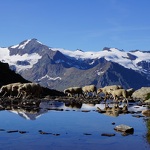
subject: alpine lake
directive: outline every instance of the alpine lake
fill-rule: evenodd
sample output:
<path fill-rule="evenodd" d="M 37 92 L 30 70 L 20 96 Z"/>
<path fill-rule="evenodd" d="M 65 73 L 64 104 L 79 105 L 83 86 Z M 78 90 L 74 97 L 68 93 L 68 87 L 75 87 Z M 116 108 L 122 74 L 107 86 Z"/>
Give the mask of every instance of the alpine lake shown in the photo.
<path fill-rule="evenodd" d="M 0 150 L 35 150 L 39 149 L 44 150 L 100 150 L 98 149 L 107 150 L 113 149 L 116 150 L 150 150 L 150 116 L 144 116 L 141 111 L 147 109 L 147 105 L 142 105 L 139 101 L 135 102 L 129 102 L 128 104 L 122 103 L 117 104 L 119 109 L 112 111 L 112 107 L 116 107 L 116 103 L 115 103 L 110 100 L 106 101 L 96 101 L 91 99 L 87 101 L 78 102 L 75 100 L 61 100 L 61 98 L 56 99 L 26 100 L 20 102 L 14 100 L 10 102 L 9 100 L 1 100 L 0 105 L 0 123 Z M 126 125 L 131 127 L 134 129 L 132 133 L 126 133 L 118 131 L 117 132 L 114 128 L 119 125 Z M 126 112 L 122 112 L 122 107 L 127 106 Z M 107 109 L 107 111 L 103 111 Z"/>

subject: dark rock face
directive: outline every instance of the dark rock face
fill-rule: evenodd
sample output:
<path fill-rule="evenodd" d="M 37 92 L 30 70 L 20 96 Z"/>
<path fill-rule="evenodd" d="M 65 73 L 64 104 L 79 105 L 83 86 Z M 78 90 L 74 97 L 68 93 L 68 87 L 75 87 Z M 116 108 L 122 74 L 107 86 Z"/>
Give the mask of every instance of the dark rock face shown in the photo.
<path fill-rule="evenodd" d="M 24 66 L 29 65 L 31 64 L 27 61 L 17 61 L 17 65 L 21 65 Z"/>
<path fill-rule="evenodd" d="M 150 62 L 143 61 L 139 61 L 141 62 L 137 63 L 137 65 L 142 67 L 143 68 L 148 71 L 150 71 Z"/>
<path fill-rule="evenodd" d="M 0 78 L 0 86 L 11 83 L 20 82 L 25 83 L 26 82 L 30 82 L 28 81 L 21 76 L 22 75 L 17 74 L 13 71 L 9 69 L 9 65 L 6 63 L 4 63 L 0 62 L 0 71 L 1 69 Z"/>
<path fill-rule="evenodd" d="M 129 53 L 127 53 L 129 59 L 134 60 L 137 58 L 137 57 Z"/>

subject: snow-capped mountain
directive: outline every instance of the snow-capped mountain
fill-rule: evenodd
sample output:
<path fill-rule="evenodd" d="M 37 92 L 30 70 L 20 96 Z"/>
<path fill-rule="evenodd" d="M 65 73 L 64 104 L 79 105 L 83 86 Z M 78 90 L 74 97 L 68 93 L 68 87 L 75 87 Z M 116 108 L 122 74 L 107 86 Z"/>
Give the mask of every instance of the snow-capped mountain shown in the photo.
<path fill-rule="evenodd" d="M 129 52 L 122 51 L 118 49 L 114 48 L 104 48 L 103 51 L 95 52 L 84 52 L 80 50 L 72 51 L 61 49 L 53 48 L 50 50 L 59 51 L 67 56 L 69 56 L 77 59 L 78 60 L 82 60 L 89 59 L 93 60 L 93 62 L 92 62 L 88 64 L 93 64 L 94 60 L 102 58 L 102 57 L 109 61 L 115 62 L 118 63 L 126 68 L 127 68 L 140 71 L 145 72 L 145 69 L 142 68 L 139 64 L 139 63 L 144 61 L 150 63 L 150 52 L 135 51 Z"/>
<path fill-rule="evenodd" d="M 11 69 L 15 70 L 16 72 L 20 74 L 26 79 L 31 81 L 38 82 L 43 85 L 47 87 L 62 90 L 67 87 L 72 86 L 82 86 L 88 84 L 95 84 L 99 87 L 106 85 L 113 84 L 120 84 L 127 88 L 133 87 L 137 88 L 143 86 L 150 86 L 150 51 L 131 51 L 127 52 L 116 48 L 109 48 L 105 47 L 102 51 L 94 52 L 85 52 L 81 50 L 77 49 L 76 51 L 67 50 L 59 48 L 52 48 L 45 45 L 40 42 L 36 39 L 32 39 L 30 40 L 26 40 L 17 45 L 15 45 L 5 48 L 0 48 L 0 61 L 5 62 L 9 64 Z M 135 80 L 139 80 L 138 82 Z"/>

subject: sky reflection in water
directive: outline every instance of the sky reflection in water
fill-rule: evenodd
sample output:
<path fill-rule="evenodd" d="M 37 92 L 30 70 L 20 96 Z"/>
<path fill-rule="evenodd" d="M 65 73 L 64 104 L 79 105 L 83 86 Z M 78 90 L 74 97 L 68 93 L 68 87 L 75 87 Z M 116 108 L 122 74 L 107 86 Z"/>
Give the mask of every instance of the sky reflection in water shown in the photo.
<path fill-rule="evenodd" d="M 103 104 L 92 105 L 86 104 L 81 105 L 81 108 L 73 106 L 68 107 L 64 103 L 56 102 L 46 102 L 39 104 L 41 108 L 39 112 L 32 114 L 28 112 L 21 110 L 0 111 L 0 116 L 1 122 L 0 129 L 5 129 L 5 131 L 0 131 L 0 149 L 16 149 L 14 150 L 21 149 L 43 149 L 62 150 L 79 149 L 94 150 L 101 149 L 106 150 L 112 148 L 116 150 L 136 149 L 137 150 L 149 150 L 150 146 L 147 142 L 145 137 L 147 132 L 146 123 L 144 120 L 144 117 L 137 118 L 132 116 L 134 114 L 121 114 L 117 117 L 115 117 L 104 114 L 99 113 L 95 111 L 97 106 L 104 107 Z M 127 136 L 123 136 L 120 132 L 115 132 L 114 127 L 121 124 L 125 124 L 134 128 L 134 133 Z M 6 132 L 11 130 L 28 131 L 24 134 L 20 134 L 19 132 L 11 133 Z M 116 135 L 112 137 L 101 136 L 102 133 L 113 133 Z M 136 111 L 146 108 L 144 107 L 137 107 L 131 106 L 130 109 Z M 62 109 L 65 111 L 47 110 L 50 109 L 54 109 L 56 108 Z M 50 134 L 40 134 L 39 129 L 47 133 L 52 133 Z M 81 112 L 84 110 L 92 110 L 89 112 Z M 115 125 L 111 125 L 114 121 Z"/>

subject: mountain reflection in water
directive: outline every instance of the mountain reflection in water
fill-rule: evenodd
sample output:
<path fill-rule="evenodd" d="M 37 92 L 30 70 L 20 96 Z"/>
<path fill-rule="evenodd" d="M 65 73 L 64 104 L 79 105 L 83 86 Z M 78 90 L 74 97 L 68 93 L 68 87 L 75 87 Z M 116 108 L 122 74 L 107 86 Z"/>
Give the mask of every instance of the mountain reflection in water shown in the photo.
<path fill-rule="evenodd" d="M 117 117 L 121 113 L 120 110 L 127 104 L 122 104 L 118 105 L 118 109 L 117 109 L 114 111 L 111 110 L 115 107 L 116 107 L 116 104 L 114 103 L 106 103 L 94 104 L 86 103 L 88 104 L 83 103 L 71 102 L 72 103 L 66 102 L 66 103 L 59 101 L 41 101 L 37 107 L 38 108 L 29 108 L 15 107 L 11 106 L 11 109 L 8 111 L 15 113 L 24 118 L 30 120 L 34 120 L 41 116 L 41 115 L 53 110 L 58 111 L 82 111 L 84 112 L 95 111 L 99 110 L 96 108 L 100 108 L 101 110 L 105 110 L 108 106 L 108 110 L 106 110 L 104 114 Z M 146 110 L 147 108 L 147 106 L 145 105 L 138 105 L 135 103 L 129 103 L 127 107 L 128 113 L 131 113 L 142 112 L 142 110 Z"/>
<path fill-rule="evenodd" d="M 42 102 L 38 105 L 40 106 L 36 108 L 38 109 L 33 108 L 35 109 L 30 108 L 30 109 L 23 108 L 25 109 L 21 108 L 14 108 L 12 105 L 11 110 L 8 111 L 15 113 L 24 118 L 30 120 L 34 120 L 41 116 L 41 115 L 46 113 L 51 110 L 51 111 L 54 110 L 56 111 L 69 110 L 67 111 L 72 110 L 80 110 L 80 109 L 82 105 L 83 104 L 72 103 L 74 104 L 70 103 L 66 103 L 57 101 L 40 101 Z"/>

